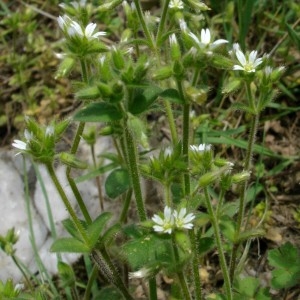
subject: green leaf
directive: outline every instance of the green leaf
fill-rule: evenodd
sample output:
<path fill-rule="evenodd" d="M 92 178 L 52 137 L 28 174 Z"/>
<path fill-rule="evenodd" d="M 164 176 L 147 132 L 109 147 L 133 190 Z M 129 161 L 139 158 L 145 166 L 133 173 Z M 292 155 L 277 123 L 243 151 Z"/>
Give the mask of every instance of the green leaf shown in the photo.
<path fill-rule="evenodd" d="M 154 234 L 149 234 L 137 239 L 133 240 L 129 242 L 123 246 L 123 252 L 129 263 L 133 269 L 138 269 L 142 267 L 152 266 L 157 265 L 160 263 L 164 263 L 170 265 L 172 264 L 172 251 L 170 241 L 165 239 L 156 237 Z"/>
<path fill-rule="evenodd" d="M 267 288 L 260 288 L 259 289 L 260 285 L 259 279 L 251 277 L 246 277 L 242 278 L 237 278 L 234 283 L 234 295 L 233 299 L 235 300 L 239 300 L 243 299 L 244 300 L 271 300 L 271 298 L 269 292 Z"/>
<path fill-rule="evenodd" d="M 119 196 L 128 190 L 131 186 L 130 178 L 127 170 L 122 168 L 120 168 L 112 171 L 108 176 L 105 182 L 105 188 L 107 196 L 113 199 L 117 198 Z"/>
<path fill-rule="evenodd" d="M 77 238 L 79 240 L 81 237 L 79 233 L 74 225 L 74 222 L 70 219 L 66 219 L 62 221 L 62 223 L 64 227 L 72 237 Z M 81 221 L 81 222 L 85 227 L 85 222 Z"/>
<path fill-rule="evenodd" d="M 300 255 L 298 249 L 288 242 L 283 245 L 277 249 L 270 250 L 268 254 L 268 258 L 269 264 L 276 268 L 272 272 L 272 277 L 271 284 L 273 288 L 277 289 L 288 288 L 294 286 L 300 282 Z"/>
<path fill-rule="evenodd" d="M 108 212 L 105 212 L 101 214 L 88 226 L 87 231 L 90 241 L 92 248 L 96 244 L 104 227 L 108 221 L 112 216 L 112 213 Z"/>
<path fill-rule="evenodd" d="M 139 114 L 147 110 L 153 103 L 158 97 L 162 91 L 161 88 L 153 85 L 154 86 L 148 86 L 147 88 L 143 89 L 136 89 L 135 91 L 135 95 L 132 102 L 129 105 L 129 112 L 133 114 Z"/>
<path fill-rule="evenodd" d="M 236 233 L 235 227 L 235 223 L 231 218 L 227 216 L 223 216 L 221 219 L 220 224 L 220 228 L 225 237 L 230 241 L 233 242 L 235 237 L 235 231 Z"/>
<path fill-rule="evenodd" d="M 95 103 L 92 103 L 87 106 L 79 111 L 75 114 L 74 119 L 75 121 L 86 122 L 107 122 L 119 120 L 122 118 L 122 114 L 117 108 L 117 107 L 111 104 L 103 102 L 99 102 Z"/>
<path fill-rule="evenodd" d="M 63 238 L 56 240 L 52 245 L 50 251 L 53 252 L 59 252 L 78 253 L 89 253 L 91 249 L 85 244 L 77 239 L 73 238 Z"/>
<path fill-rule="evenodd" d="M 170 88 L 163 91 L 160 95 L 163 99 L 168 100 L 168 101 L 180 104 L 184 104 L 184 101 L 180 96 L 177 90 L 175 89 Z"/>
<path fill-rule="evenodd" d="M 113 287 L 105 287 L 101 289 L 100 292 L 96 293 L 96 294 L 93 299 L 95 300 L 97 299 L 101 299 L 118 300 L 122 300 L 124 299 L 122 295 L 120 293 L 117 288 Z"/>
<path fill-rule="evenodd" d="M 288 32 L 289 35 L 291 39 L 294 43 L 296 47 L 297 47 L 299 51 L 300 49 L 300 40 L 299 33 L 296 32 L 290 25 L 286 23 L 285 25 L 286 25 Z"/>
<path fill-rule="evenodd" d="M 215 243 L 214 238 L 210 237 L 203 237 L 199 239 L 198 248 L 199 255 L 204 255 L 208 252 L 212 250 L 215 246 Z"/>
<path fill-rule="evenodd" d="M 86 174 L 79 176 L 75 178 L 75 182 L 78 183 L 85 181 L 90 180 L 98 176 L 115 168 L 119 165 L 115 163 L 111 163 L 104 166 L 100 167 L 95 170 L 93 170 L 89 172 Z"/>

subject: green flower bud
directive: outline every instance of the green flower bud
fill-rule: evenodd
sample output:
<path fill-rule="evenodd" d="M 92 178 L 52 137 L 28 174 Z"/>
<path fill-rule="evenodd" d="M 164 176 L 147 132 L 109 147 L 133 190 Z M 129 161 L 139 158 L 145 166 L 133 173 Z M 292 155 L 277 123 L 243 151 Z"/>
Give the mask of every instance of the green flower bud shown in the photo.
<path fill-rule="evenodd" d="M 86 87 L 78 91 L 75 95 L 76 98 L 82 100 L 94 100 L 100 98 L 100 94 L 99 90 L 97 86 L 89 86 L 91 87 Z"/>
<path fill-rule="evenodd" d="M 199 181 L 198 182 L 200 187 L 205 187 L 209 185 L 214 183 L 218 177 L 218 173 L 214 172 L 211 172 L 207 173 L 200 177 Z"/>
<path fill-rule="evenodd" d="M 240 78 L 230 78 L 229 80 L 223 87 L 222 93 L 224 94 L 228 94 L 236 91 L 241 87 L 242 81 Z"/>
<path fill-rule="evenodd" d="M 178 79 L 182 79 L 184 76 L 184 68 L 181 62 L 179 61 L 175 61 L 173 65 L 173 70 L 174 76 Z"/>
<path fill-rule="evenodd" d="M 232 60 L 225 56 L 215 53 L 211 56 L 210 62 L 213 66 L 217 68 L 228 69 L 232 69 L 233 65 L 233 64 Z"/>
<path fill-rule="evenodd" d="M 236 174 L 232 176 L 232 182 L 235 183 L 242 183 L 246 181 L 250 178 L 250 172 L 244 171 L 243 172 Z"/>
<path fill-rule="evenodd" d="M 102 97 L 107 98 L 105 97 L 110 97 L 113 93 L 112 89 L 108 84 L 101 82 L 100 81 L 97 85 L 98 89 L 100 92 Z"/>
<path fill-rule="evenodd" d="M 206 102 L 207 98 L 207 91 L 203 90 L 205 89 L 196 88 L 192 86 L 190 86 L 186 88 L 186 95 L 189 100 L 196 103 L 200 105 Z"/>
<path fill-rule="evenodd" d="M 171 77 L 172 75 L 173 77 L 173 69 L 171 67 L 167 66 L 168 67 L 164 67 L 160 69 L 154 73 L 152 78 L 155 80 L 163 80 Z"/>
<path fill-rule="evenodd" d="M 61 152 L 58 156 L 58 157 L 62 163 L 70 167 L 78 169 L 85 169 L 87 168 L 87 164 L 86 163 L 81 161 L 72 154 L 65 152 Z"/>
<path fill-rule="evenodd" d="M 173 35 L 170 35 L 169 40 L 171 48 L 171 56 L 172 60 L 177 60 L 181 58 L 181 53 L 179 45 L 175 34 L 171 34 Z"/>
<path fill-rule="evenodd" d="M 108 135 L 112 135 L 110 134 L 114 133 L 114 131 L 112 127 L 111 126 L 108 126 L 101 128 L 99 132 L 99 134 L 104 136 Z"/>
<path fill-rule="evenodd" d="M 55 139 L 57 140 L 64 132 L 68 127 L 70 123 L 71 120 L 68 118 L 64 120 L 55 125 Z"/>
<path fill-rule="evenodd" d="M 189 254 L 192 254 L 192 252 L 190 240 L 188 236 L 185 232 L 176 230 L 175 233 L 175 240 L 177 245 L 182 249 Z"/>
<path fill-rule="evenodd" d="M 75 65 L 76 61 L 74 58 L 70 57 L 65 57 L 61 63 L 60 64 L 55 76 L 55 79 L 68 76 L 69 74 L 72 70 Z"/>
<path fill-rule="evenodd" d="M 90 127 L 87 132 L 82 135 L 83 138 L 87 144 L 92 146 L 93 145 L 96 143 L 96 127 L 94 126 L 92 127 Z"/>
<path fill-rule="evenodd" d="M 111 54 L 112 52 L 112 59 L 115 66 L 118 70 L 122 70 L 125 66 L 125 62 L 123 56 L 123 55 L 119 49 L 117 49 L 114 45 L 112 48 Z"/>
<path fill-rule="evenodd" d="M 119 5 L 121 4 L 123 0 L 114 0 L 112 1 L 99 6 L 97 10 L 100 12 L 106 12 L 110 11 L 114 9 Z"/>

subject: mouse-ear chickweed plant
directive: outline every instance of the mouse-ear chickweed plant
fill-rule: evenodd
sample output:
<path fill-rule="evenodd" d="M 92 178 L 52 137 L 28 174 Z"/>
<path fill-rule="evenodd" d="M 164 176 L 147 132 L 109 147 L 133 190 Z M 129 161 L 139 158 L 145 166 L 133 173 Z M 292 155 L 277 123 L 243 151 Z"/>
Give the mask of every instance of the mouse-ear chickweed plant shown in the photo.
<path fill-rule="evenodd" d="M 231 45 L 227 40 L 218 37 L 218 29 L 209 27 L 202 17 L 203 28 L 195 30 L 193 25 L 210 8 L 200 1 L 163 0 L 159 17 L 143 10 L 141 1 L 135 0 L 131 2 L 114 0 L 99 6 L 96 11 L 106 14 L 123 9 L 125 26 L 118 41 L 109 41 L 110 34 L 100 30 L 100 24 L 92 23 L 87 17 L 92 18 L 91 7 L 84 1 L 60 5 L 65 13 L 57 18 L 57 24 L 64 38 L 62 42 L 62 61 L 56 76 L 66 76 L 79 70 L 82 80 L 74 82 L 75 98 L 81 102 L 81 106 L 70 119 L 52 122 L 47 126 L 41 126 L 31 118 L 26 118 L 26 128 L 23 139 L 14 141 L 13 145 L 21 153 L 46 166 L 71 218 L 64 224 L 70 236 L 56 240 L 50 249 L 55 252 L 69 252 L 89 254 L 94 267 L 85 286 L 84 300 L 94 291 L 97 271 L 120 292 L 124 299 L 134 299 L 130 278 L 142 278 L 149 282 L 147 296 L 151 300 L 157 299 L 156 275 L 161 272 L 172 278 L 171 289 L 172 299 L 204 299 L 200 275 L 203 259 L 202 244 L 210 238 L 211 242 L 208 250 L 216 249 L 224 284 L 217 299 L 236 299 L 234 287 L 242 269 L 241 258 L 246 240 L 263 235 L 262 229 L 248 227 L 245 216 L 246 198 L 251 179 L 254 145 L 262 111 L 278 94 L 275 87 L 285 68 L 274 68 L 270 56 L 261 54 L 256 50 L 243 52 L 238 44 Z M 223 88 L 224 95 L 240 90 L 239 100 L 231 107 L 246 113 L 245 124 L 249 129 L 248 143 L 241 170 L 236 171 L 235 162 L 221 157 L 216 145 L 208 144 L 195 133 L 192 112 L 196 110 L 200 121 L 209 90 L 215 90 L 207 76 L 214 71 L 226 78 Z M 121 200 L 122 206 L 119 222 L 109 222 L 113 212 L 105 211 L 103 204 L 101 214 L 94 220 L 85 203 L 91 200 L 82 198 L 73 175 L 72 169 L 84 169 L 88 166 L 77 157 L 77 151 L 82 137 L 92 148 L 97 136 L 110 135 L 116 151 L 103 156 L 112 162 L 106 168 L 110 173 L 105 183 L 106 194 Z M 166 118 L 170 134 L 169 145 L 157 146 L 159 152 L 154 152 L 149 138 L 153 137 L 147 117 L 158 113 Z M 143 178 L 157 182 L 163 189 L 161 205 L 148 211 L 142 185 Z M 58 162 L 66 165 L 67 179 L 81 210 L 82 220 L 72 206 L 55 172 L 54 164 Z M 78 125 L 69 152 L 57 152 L 57 145 L 70 123 Z M 94 168 L 99 167 L 99 173 L 91 172 L 89 178 L 94 178 L 105 171 L 97 160 L 102 154 L 92 151 Z M 85 124 L 90 122 L 102 125 L 93 133 L 92 142 L 85 130 Z M 227 196 L 233 185 L 238 193 Z M 129 206 L 135 207 L 135 214 L 129 213 Z M 98 183 L 98 189 L 104 188 Z"/>

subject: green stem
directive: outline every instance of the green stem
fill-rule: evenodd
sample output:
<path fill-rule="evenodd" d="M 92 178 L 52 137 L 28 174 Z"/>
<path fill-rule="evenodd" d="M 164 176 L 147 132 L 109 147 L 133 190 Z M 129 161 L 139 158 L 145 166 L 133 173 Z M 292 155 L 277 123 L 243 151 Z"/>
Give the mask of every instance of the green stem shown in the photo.
<path fill-rule="evenodd" d="M 157 297 L 157 289 L 155 276 L 154 278 L 150 278 L 149 281 L 149 296 L 150 300 L 155 300 L 159 299 Z"/>
<path fill-rule="evenodd" d="M 233 298 L 230 280 L 228 268 L 226 262 L 225 256 L 222 244 L 221 236 L 217 219 L 211 203 L 211 200 L 208 192 L 208 188 L 206 187 L 205 186 L 204 191 L 207 209 L 211 220 L 212 226 L 214 230 L 214 234 L 217 246 L 219 257 L 221 267 L 224 279 L 224 283 L 225 287 L 227 300 L 232 300 Z"/>
<path fill-rule="evenodd" d="M 123 204 L 123 208 L 120 216 L 119 221 L 121 224 L 125 223 L 127 216 L 131 200 L 132 194 L 132 189 L 129 189 L 127 192 L 124 203 Z"/>
<path fill-rule="evenodd" d="M 178 143 L 178 139 L 177 135 L 176 126 L 172 109 L 170 102 L 166 100 L 164 100 L 164 104 L 166 111 L 168 121 L 171 133 L 171 136 L 173 145 L 176 145 Z"/>
<path fill-rule="evenodd" d="M 235 239 L 238 241 L 234 244 L 233 248 L 230 261 L 230 274 L 231 282 L 233 281 L 238 249 L 240 244 L 238 240 L 241 232 L 242 223 L 244 218 L 245 205 L 247 188 L 248 181 L 244 181 L 242 185 L 240 191 L 240 197 L 239 208 L 236 226 L 236 230 Z M 244 167 L 245 171 L 249 171 L 250 169 L 252 157 L 256 136 L 259 120 L 259 114 L 252 116 L 251 124 L 249 140 L 246 157 Z"/>
<path fill-rule="evenodd" d="M 97 250 L 94 250 L 91 255 L 98 268 L 100 271 L 110 283 L 114 284 L 116 288 L 118 288 L 123 295 L 126 300 L 133 300 L 129 292 L 121 278 L 118 271 L 115 267 L 110 258 L 105 248 L 102 248 L 101 251 Z"/>
<path fill-rule="evenodd" d="M 171 194 L 170 188 L 170 184 L 168 181 L 167 183 L 163 185 L 164 189 L 164 197 L 166 206 L 172 207 Z"/>
<path fill-rule="evenodd" d="M 87 67 L 85 59 L 80 59 L 81 70 L 82 80 L 84 83 L 88 83 Z"/>
<path fill-rule="evenodd" d="M 97 277 L 98 273 L 98 269 L 96 265 L 94 265 L 92 270 L 89 276 L 88 282 L 86 287 L 84 295 L 83 300 L 90 300 L 91 298 L 90 296 L 93 285 Z"/>
<path fill-rule="evenodd" d="M 196 300 L 202 300 L 201 281 L 199 273 L 199 267 L 198 250 L 197 243 L 194 230 L 189 230 L 189 236 L 191 243 L 192 251 L 193 255 L 192 266 L 193 271 L 193 275 L 195 290 L 194 292 Z"/>
<path fill-rule="evenodd" d="M 130 131 L 127 125 L 127 121 L 125 120 L 124 128 L 125 132 L 125 138 L 127 157 L 128 166 L 131 179 L 137 207 L 138 212 L 140 221 L 144 221 L 147 219 L 146 212 L 144 205 L 142 194 L 140 183 L 139 173 L 137 160 L 138 160 L 137 156 L 136 147 L 134 140 Z"/>
<path fill-rule="evenodd" d="M 12 255 L 11 257 L 13 261 L 22 274 L 25 279 L 26 282 L 28 287 L 31 291 L 34 291 L 34 288 L 31 283 L 27 275 L 23 269 L 20 265 L 18 261 L 18 260 L 15 255 Z"/>
<path fill-rule="evenodd" d="M 102 191 L 101 184 L 100 176 L 96 176 L 96 183 L 98 192 L 98 196 L 100 204 L 101 211 L 104 211 L 104 200 Z M 98 167 L 97 166 L 96 160 L 95 149 L 94 145 L 91 145 L 91 151 L 92 157 L 94 168 Z"/>
<path fill-rule="evenodd" d="M 67 167 L 66 172 L 66 176 L 77 202 L 85 220 L 88 224 L 92 224 L 92 220 L 84 202 L 80 193 L 74 180 L 71 176 L 71 167 Z M 84 122 L 80 122 L 71 147 L 70 153 L 72 154 L 76 154 L 80 141 L 82 135 L 84 130 L 85 124 Z"/>
<path fill-rule="evenodd" d="M 142 10 L 140 2 L 142 2 L 139 0 L 133 0 L 133 1 L 135 5 L 136 9 L 139 19 L 140 22 L 146 37 L 148 39 L 149 45 L 152 50 L 155 50 L 155 44 L 152 37 L 150 32 L 145 21 Z"/>
<path fill-rule="evenodd" d="M 73 221 L 76 228 L 80 234 L 85 244 L 89 245 L 87 234 L 76 214 L 69 201 L 57 177 L 51 163 L 50 163 L 46 165 L 46 166 L 50 176 L 56 188 L 59 193 L 62 200 L 65 206 Z"/>
<path fill-rule="evenodd" d="M 220 215 L 224 200 L 225 192 L 225 191 L 226 190 L 222 189 L 220 194 L 219 199 L 217 206 L 216 213 L 217 218 L 219 219 Z"/>
<path fill-rule="evenodd" d="M 182 144 L 182 149 L 183 159 L 184 159 L 187 166 L 189 166 L 189 152 L 190 122 L 190 105 L 187 99 L 185 98 L 182 83 L 180 80 L 177 80 L 177 85 L 180 97 L 184 101 L 183 112 L 183 123 Z M 187 197 L 190 193 L 190 176 L 188 173 L 184 174 L 184 193 Z"/>
<path fill-rule="evenodd" d="M 177 274 L 182 291 L 183 295 L 185 300 L 190 300 L 192 299 L 190 295 L 189 291 L 184 274 L 182 270 L 178 271 L 177 271 L 176 275 Z M 173 249 L 175 257 L 176 262 L 179 262 L 180 258 L 179 255 L 178 250 L 175 239 L 175 235 L 173 233 L 172 235 L 172 239 Z"/>
<path fill-rule="evenodd" d="M 159 46 L 160 46 L 159 42 L 160 42 L 163 31 L 165 25 L 167 13 L 169 8 L 169 4 L 170 0 L 165 0 L 164 3 L 161 18 L 160 20 L 158 29 L 156 39 L 156 45 Z"/>

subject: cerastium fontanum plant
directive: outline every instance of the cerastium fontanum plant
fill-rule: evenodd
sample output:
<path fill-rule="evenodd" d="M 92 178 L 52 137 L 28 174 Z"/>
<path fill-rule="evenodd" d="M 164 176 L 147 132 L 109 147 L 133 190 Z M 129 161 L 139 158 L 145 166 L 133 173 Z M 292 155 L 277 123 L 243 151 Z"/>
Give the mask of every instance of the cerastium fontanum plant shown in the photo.
<path fill-rule="evenodd" d="M 126 21 L 126 28 L 117 42 L 107 44 L 106 32 L 98 31 L 96 23 L 90 23 L 88 5 L 83 1 L 62 6 L 66 14 L 58 17 L 58 24 L 64 37 L 62 61 L 56 76 L 66 76 L 79 67 L 83 81 L 74 83 L 77 99 L 81 101 L 81 107 L 68 119 L 58 122 L 54 121 L 47 126 L 41 126 L 31 118 L 26 118 L 26 128 L 23 140 L 15 140 L 13 144 L 21 153 L 46 166 L 71 218 L 63 223 L 72 237 L 58 239 L 51 247 L 54 252 L 88 253 L 94 265 L 82 299 L 89 299 L 97 271 L 127 299 L 134 299 L 129 278 L 143 278 L 149 281 L 148 299 L 157 299 L 156 275 L 161 271 L 173 280 L 171 289 L 172 299 L 204 299 L 199 273 L 203 244 L 209 240 L 211 244 L 206 250 L 216 248 L 225 285 L 213 299 L 234 299 L 233 285 L 243 267 L 244 259 L 241 259 L 246 241 L 265 234 L 260 228 L 250 228 L 246 226 L 244 217 L 251 170 L 251 164 L 261 111 L 277 96 L 275 86 L 283 71 L 283 67 L 273 68 L 269 55 L 259 55 L 257 51 L 245 51 L 237 44 L 230 45 L 226 39 L 216 39 L 214 28 L 207 28 L 202 20 L 203 28 L 195 30 L 191 25 L 210 8 L 203 3 L 195 0 L 163 0 L 160 18 L 143 11 L 139 0 L 130 2 L 115 0 L 99 6 L 98 11 L 107 12 L 122 7 Z M 227 79 L 223 92 L 228 94 L 240 90 L 243 96 L 239 102 L 233 103 L 232 108 L 246 113 L 249 130 L 248 144 L 242 171 L 234 171 L 235 162 L 224 159 L 217 152 L 217 148 L 194 137 L 195 119 L 201 123 L 201 116 L 193 116 L 194 111 L 200 112 L 209 91 L 206 74 L 209 69 L 226 73 Z M 105 183 L 106 193 L 112 198 L 121 197 L 123 205 L 118 223 L 106 226 L 113 213 L 105 210 L 93 221 L 72 175 L 72 169 L 83 169 L 87 166 L 75 156 L 82 136 L 92 147 L 97 135 L 110 135 L 116 148 L 113 160 L 115 164 Z M 150 115 L 153 109 L 159 109 L 161 114 L 165 114 L 170 131 L 170 144 L 160 148 L 157 156 L 151 153 L 148 139 L 150 135 L 145 116 Z M 163 188 L 163 209 L 157 207 L 154 216 L 147 213 L 141 183 L 144 177 L 158 182 Z M 66 165 L 67 179 L 81 210 L 83 220 L 79 219 L 56 175 L 53 163 L 58 162 Z M 56 145 L 71 122 L 78 125 L 70 152 L 56 153 Z M 94 122 L 102 125 L 98 132 L 91 133 L 83 132 L 87 122 Z M 129 222 L 127 216 L 131 201 L 135 201 L 137 219 Z M 120 271 L 122 263 L 114 264 L 113 253 L 122 258 L 127 270 L 123 276 Z M 238 199 L 225 199 L 233 185 L 238 187 Z M 95 166 L 97 154 L 92 152 Z"/>

